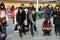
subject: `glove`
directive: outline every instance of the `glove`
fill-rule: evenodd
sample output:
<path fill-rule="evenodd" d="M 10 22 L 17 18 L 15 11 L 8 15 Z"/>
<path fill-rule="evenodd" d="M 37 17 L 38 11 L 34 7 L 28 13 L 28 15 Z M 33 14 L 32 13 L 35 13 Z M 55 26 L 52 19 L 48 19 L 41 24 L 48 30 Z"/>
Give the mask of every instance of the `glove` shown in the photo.
<path fill-rule="evenodd" d="M 21 26 L 19 24 L 18 29 L 22 30 Z"/>

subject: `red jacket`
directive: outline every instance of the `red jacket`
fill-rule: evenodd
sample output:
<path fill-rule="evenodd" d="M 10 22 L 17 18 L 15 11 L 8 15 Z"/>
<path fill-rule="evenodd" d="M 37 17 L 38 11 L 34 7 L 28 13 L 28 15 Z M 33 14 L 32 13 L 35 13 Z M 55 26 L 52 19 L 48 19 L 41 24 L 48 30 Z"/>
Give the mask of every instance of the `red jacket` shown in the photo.
<path fill-rule="evenodd" d="M 11 10 L 11 17 L 14 18 L 15 17 L 14 10 Z"/>
<path fill-rule="evenodd" d="M 45 23 L 47 24 L 43 23 L 43 28 L 51 28 L 52 24 L 51 26 L 51 22 L 47 23 L 49 22 Z"/>

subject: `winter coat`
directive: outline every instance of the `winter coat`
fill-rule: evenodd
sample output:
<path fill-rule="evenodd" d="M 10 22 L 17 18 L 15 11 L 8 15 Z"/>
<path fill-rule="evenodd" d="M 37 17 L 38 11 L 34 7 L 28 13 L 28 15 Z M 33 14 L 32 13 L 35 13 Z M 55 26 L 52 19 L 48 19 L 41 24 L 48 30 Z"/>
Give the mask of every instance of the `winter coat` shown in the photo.
<path fill-rule="evenodd" d="M 11 17 L 14 18 L 15 17 L 14 10 L 11 10 Z"/>
<path fill-rule="evenodd" d="M 53 15 L 54 19 L 53 17 L 53 23 L 55 24 L 59 24 L 60 26 L 60 11 L 55 11 L 54 10 Z M 55 16 L 56 14 L 56 17 L 54 17 Z"/>
<path fill-rule="evenodd" d="M 4 11 L 0 11 L 0 23 L 2 23 L 2 21 L 7 22 L 8 20 L 8 16 L 6 12 L 7 11 L 2 10 Z"/>
<path fill-rule="evenodd" d="M 49 19 L 51 14 L 51 9 L 48 7 L 46 7 L 44 11 L 44 17 L 45 19 Z"/>
<path fill-rule="evenodd" d="M 22 13 L 19 13 L 19 10 L 18 13 L 16 15 L 16 20 L 18 25 L 23 24 L 24 24 L 24 20 L 26 19 L 26 14 L 24 10 Z"/>

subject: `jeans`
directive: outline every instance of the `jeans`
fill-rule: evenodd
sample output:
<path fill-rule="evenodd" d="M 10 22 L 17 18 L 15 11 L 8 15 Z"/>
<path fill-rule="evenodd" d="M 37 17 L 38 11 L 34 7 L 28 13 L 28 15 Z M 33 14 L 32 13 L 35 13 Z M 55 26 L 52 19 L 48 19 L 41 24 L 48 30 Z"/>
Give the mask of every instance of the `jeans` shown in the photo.
<path fill-rule="evenodd" d="M 33 28 L 34 26 L 32 22 L 30 22 L 30 31 L 32 36 L 34 36 L 34 32 Z"/>
<path fill-rule="evenodd" d="M 17 27 L 18 25 L 16 23 L 14 30 L 15 31 L 17 31 Z"/>
<path fill-rule="evenodd" d="M 25 28 L 24 24 L 20 24 L 21 29 L 19 29 L 19 35 L 21 36 L 23 32 L 25 35 Z"/>
<path fill-rule="evenodd" d="M 56 35 L 58 31 L 60 34 L 60 25 L 55 24 L 55 31 Z"/>

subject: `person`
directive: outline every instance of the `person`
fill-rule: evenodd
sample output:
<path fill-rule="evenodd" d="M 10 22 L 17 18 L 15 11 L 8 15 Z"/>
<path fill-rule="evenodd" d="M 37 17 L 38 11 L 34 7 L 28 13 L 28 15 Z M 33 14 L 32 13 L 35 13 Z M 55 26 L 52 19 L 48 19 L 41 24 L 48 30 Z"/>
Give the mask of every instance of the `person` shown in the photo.
<path fill-rule="evenodd" d="M 18 27 L 16 20 L 16 15 L 18 11 L 18 7 L 17 7 L 14 12 L 15 15 L 14 20 L 15 27 L 14 30 L 15 32 L 19 32 L 17 30 L 17 25 Z"/>
<path fill-rule="evenodd" d="M 60 35 L 60 10 L 59 5 L 58 3 L 55 7 L 55 10 L 53 12 L 53 23 L 55 26 L 55 33 L 56 35 Z"/>
<path fill-rule="evenodd" d="M 51 14 L 52 11 L 49 3 L 45 8 L 44 11 L 44 17 L 46 20 L 50 20 L 51 16 L 52 12 Z"/>
<path fill-rule="evenodd" d="M 21 6 L 22 7 L 26 6 L 22 3 Z"/>
<path fill-rule="evenodd" d="M 30 27 L 30 29 L 32 37 L 34 37 L 34 32 L 35 30 L 37 33 L 36 22 L 36 9 L 34 7 L 31 12 L 30 14 L 29 12 L 29 17 L 30 23 L 29 21 Z M 33 30 L 34 27 L 34 31 Z"/>
<path fill-rule="evenodd" d="M 40 11 L 42 11 L 42 7 L 40 5 L 39 10 Z"/>
<path fill-rule="evenodd" d="M 10 7 L 9 5 L 6 9 L 8 15 L 11 15 L 10 8 Z"/>
<path fill-rule="evenodd" d="M 24 8 L 23 9 L 24 11 L 25 5 L 22 3 L 20 7 Z"/>
<path fill-rule="evenodd" d="M 25 9 L 24 9 L 26 13 L 26 19 L 24 23 L 26 32 L 29 32 L 29 7 L 25 7 Z"/>
<path fill-rule="evenodd" d="M 6 24 L 7 20 L 8 22 L 8 17 L 6 11 L 5 6 L 3 2 L 1 2 L 0 7 L 0 25 L 2 26 L 4 27 L 2 27 L 5 33 L 5 35 L 7 35 Z"/>
<path fill-rule="evenodd" d="M 26 21 L 26 14 L 22 7 L 20 7 L 19 6 L 18 11 L 16 15 L 16 20 L 19 27 L 19 34 L 21 38 L 23 37 L 22 33 L 24 33 L 25 36 L 26 34 L 24 24 L 25 19 Z"/>
<path fill-rule="evenodd" d="M 49 36 L 51 32 L 52 28 L 52 24 L 51 24 L 50 20 L 44 20 L 43 24 L 42 25 L 43 36 L 48 35 Z"/>
<path fill-rule="evenodd" d="M 30 3 L 29 10 L 33 10 L 31 9 L 35 8 L 33 4 L 34 3 Z"/>
<path fill-rule="evenodd" d="M 15 18 L 14 9 L 15 11 L 14 6 L 13 4 L 10 11 L 11 12 L 11 16 L 13 20 L 13 25 L 14 23 L 14 16 Z"/>

